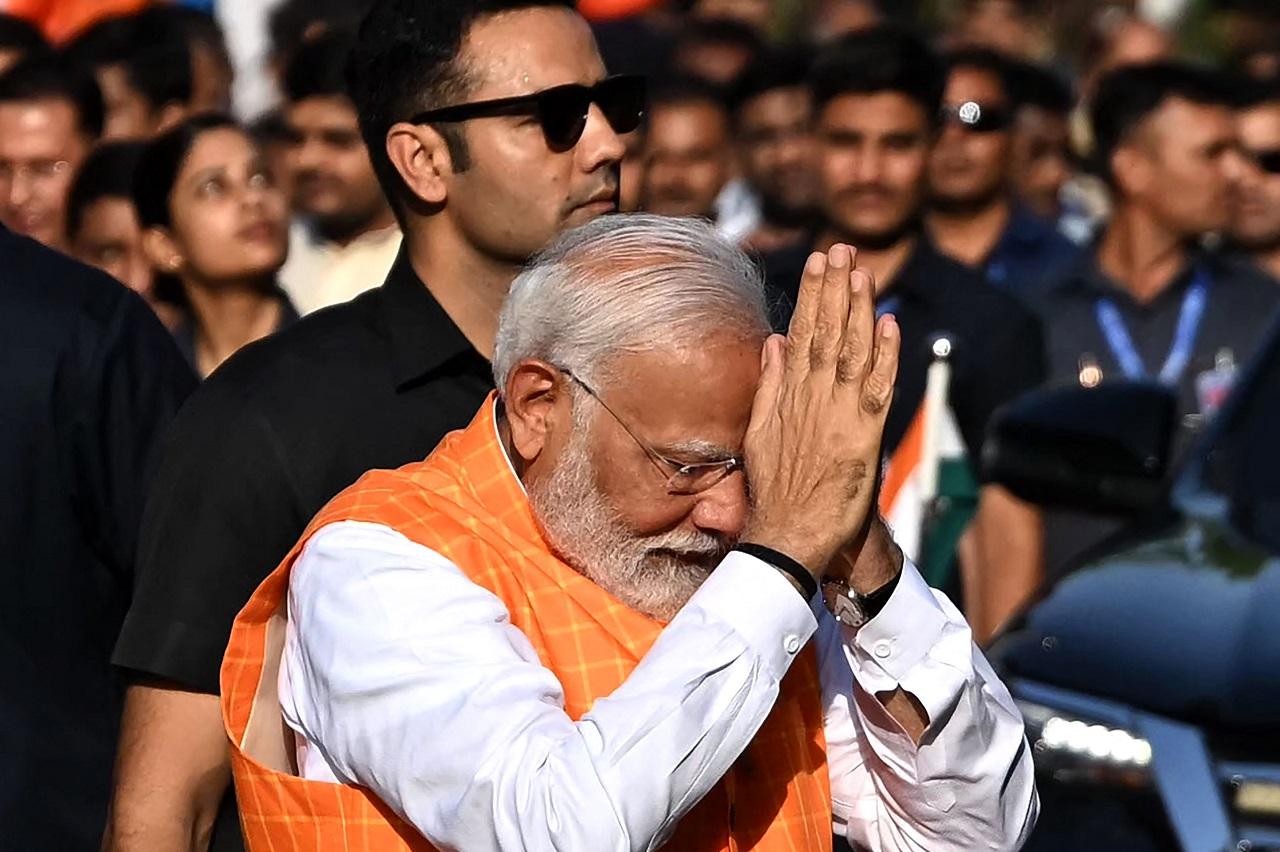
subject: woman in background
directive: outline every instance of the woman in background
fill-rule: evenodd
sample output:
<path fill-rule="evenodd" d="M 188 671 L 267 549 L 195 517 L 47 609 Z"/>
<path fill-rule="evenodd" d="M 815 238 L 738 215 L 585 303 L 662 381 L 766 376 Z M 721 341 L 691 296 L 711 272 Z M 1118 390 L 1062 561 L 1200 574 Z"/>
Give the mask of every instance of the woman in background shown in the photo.
<path fill-rule="evenodd" d="M 159 276 L 178 280 L 189 318 L 175 329 L 175 336 L 187 359 L 205 377 L 242 346 L 276 331 L 298 317 L 275 280 L 287 254 L 287 212 L 284 194 L 277 188 L 262 153 L 243 128 L 225 116 L 207 115 L 193 117 L 148 143 L 136 174 L 133 197 L 143 232 L 143 249 Z"/>

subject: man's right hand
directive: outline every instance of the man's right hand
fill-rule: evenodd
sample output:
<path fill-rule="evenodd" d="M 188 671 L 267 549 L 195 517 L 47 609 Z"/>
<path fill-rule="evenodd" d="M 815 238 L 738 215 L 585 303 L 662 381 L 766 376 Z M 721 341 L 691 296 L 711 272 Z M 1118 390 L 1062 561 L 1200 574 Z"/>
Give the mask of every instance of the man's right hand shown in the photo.
<path fill-rule="evenodd" d="M 838 243 L 825 254 L 811 254 L 803 274 L 797 304 L 786 338 L 776 335 L 766 341 L 762 355 L 762 374 L 744 444 L 753 508 L 741 540 L 768 546 L 800 562 L 819 580 L 829 562 L 845 545 L 863 533 L 873 509 L 883 431 L 896 375 L 900 342 L 899 328 L 891 316 L 875 319 L 873 276 L 856 266 L 856 251 Z"/>

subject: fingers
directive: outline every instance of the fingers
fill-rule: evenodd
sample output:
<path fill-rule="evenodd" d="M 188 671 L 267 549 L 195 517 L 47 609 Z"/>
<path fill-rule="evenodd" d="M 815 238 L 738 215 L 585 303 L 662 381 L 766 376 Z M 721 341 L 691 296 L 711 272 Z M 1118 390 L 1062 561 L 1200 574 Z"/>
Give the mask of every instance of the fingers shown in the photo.
<path fill-rule="evenodd" d="M 879 319 L 875 327 L 876 340 L 870 371 L 862 387 L 862 409 L 873 415 L 882 416 L 886 413 L 891 401 L 897 371 L 901 341 L 901 333 L 895 317 L 889 313 Z"/>
<path fill-rule="evenodd" d="M 807 365 L 807 357 L 814 331 L 827 263 L 827 256 L 819 251 L 809 255 L 802 275 L 795 309 L 790 322 L 786 339 L 788 356 L 787 361 L 793 370 L 799 369 L 802 362 Z"/>
<path fill-rule="evenodd" d="M 850 275 L 850 308 L 848 321 L 838 358 L 836 375 L 837 381 L 843 384 L 853 384 L 861 381 L 871 365 L 875 330 L 875 288 L 873 276 L 864 269 L 854 268 Z"/>
<path fill-rule="evenodd" d="M 785 349 L 786 338 L 780 335 L 771 335 L 765 340 L 761 354 L 761 375 L 754 398 L 748 432 L 754 432 L 763 427 L 776 408 L 786 362 Z"/>
<path fill-rule="evenodd" d="M 846 331 L 848 321 L 851 296 L 849 282 L 852 268 L 853 254 L 848 246 L 836 243 L 829 252 L 819 302 L 818 311 L 809 348 L 809 362 L 811 369 L 821 371 L 834 370 Z"/>

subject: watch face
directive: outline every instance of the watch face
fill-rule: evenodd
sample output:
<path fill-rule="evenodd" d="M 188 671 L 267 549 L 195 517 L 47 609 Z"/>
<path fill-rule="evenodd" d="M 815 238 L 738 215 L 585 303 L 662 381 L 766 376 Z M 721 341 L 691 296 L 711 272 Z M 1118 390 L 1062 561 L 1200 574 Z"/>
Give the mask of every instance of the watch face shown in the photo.
<path fill-rule="evenodd" d="M 863 625 L 867 620 L 860 606 L 849 596 L 845 587 L 841 584 L 833 582 L 823 583 L 823 596 L 825 605 L 837 621 L 851 628 L 857 628 Z"/>

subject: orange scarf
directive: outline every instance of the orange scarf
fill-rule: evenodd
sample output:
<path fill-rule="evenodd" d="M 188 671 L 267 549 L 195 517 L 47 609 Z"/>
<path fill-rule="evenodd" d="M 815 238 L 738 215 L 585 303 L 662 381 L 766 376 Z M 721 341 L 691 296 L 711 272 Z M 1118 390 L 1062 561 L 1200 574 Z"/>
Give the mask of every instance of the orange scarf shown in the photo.
<path fill-rule="evenodd" d="M 290 567 L 308 538 L 321 527 L 347 519 L 383 524 L 450 559 L 474 582 L 500 597 L 509 611 L 512 624 L 524 633 L 564 688 L 566 712 L 575 720 L 620 686 L 657 638 L 664 625 L 627 607 L 552 555 L 539 532 L 525 493 L 511 469 L 494 428 L 494 400 L 492 395 L 467 429 L 449 435 L 429 458 L 394 471 L 371 471 L 322 510 L 278 569 L 260 586 L 236 620 L 220 676 L 224 721 L 233 746 L 232 767 L 248 850 L 356 850 L 431 849 L 430 845 L 370 792 L 358 787 L 302 780 L 295 774 L 292 733 L 283 723 L 276 691 Z M 749 849 L 783 852 L 831 849 L 831 811 L 816 655 L 812 646 L 797 657 L 761 730 L 725 777 L 681 821 L 665 848 L 703 852 Z"/>

